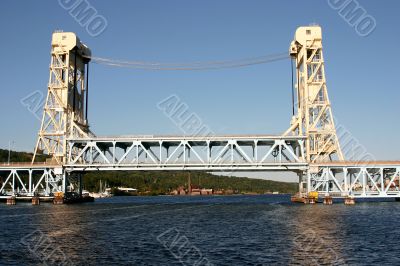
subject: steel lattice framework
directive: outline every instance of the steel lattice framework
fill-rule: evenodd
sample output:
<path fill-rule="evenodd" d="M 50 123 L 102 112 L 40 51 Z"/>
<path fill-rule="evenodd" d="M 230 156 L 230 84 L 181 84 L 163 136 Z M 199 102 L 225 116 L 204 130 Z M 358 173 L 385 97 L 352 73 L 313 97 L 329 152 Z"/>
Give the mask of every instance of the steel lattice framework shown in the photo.
<path fill-rule="evenodd" d="M 199 137 L 175 137 L 171 136 L 155 137 L 145 137 L 107 138 L 90 138 L 69 140 L 70 155 L 66 167 L 77 170 L 97 170 L 101 169 L 108 170 L 122 169 L 135 170 L 196 170 L 219 171 L 234 171 L 279 170 L 306 171 L 307 167 L 304 152 L 304 137 L 256 136 L 233 136 Z M 75 148 L 82 151 L 74 157 L 73 153 Z"/>
<path fill-rule="evenodd" d="M 85 113 L 87 114 L 87 90 L 85 80 L 85 66 L 88 66 L 91 51 L 83 44 L 79 40 L 74 33 L 55 32 L 52 37 L 52 48 L 51 55 L 50 74 L 48 88 L 41 125 L 33 159 L 33 163 L 37 154 L 45 153 L 51 156 L 54 163 L 63 164 L 66 160 L 67 143 L 66 139 L 70 137 L 89 137 L 90 133 Z"/>
<path fill-rule="evenodd" d="M 55 192 L 65 191 L 65 174 L 62 167 L 55 165 L 46 165 L 42 164 L 28 165 L 8 165 L 0 166 L 0 176 L 5 177 L 0 187 L 0 198 L 9 196 L 30 197 L 37 195 L 46 197 L 51 196 Z"/>
<path fill-rule="evenodd" d="M 292 121 L 291 126 L 285 134 L 303 135 L 307 136 L 305 148 L 306 150 L 307 161 L 312 163 L 319 162 L 330 161 L 334 159 L 344 160 L 335 128 L 334 119 L 328 94 L 326 83 L 323 52 L 322 51 L 322 29 L 318 26 L 311 26 L 307 27 L 301 27 L 297 29 L 294 39 L 290 47 L 290 54 L 296 63 L 297 83 L 296 81 L 297 95 L 297 112 Z"/>
<path fill-rule="evenodd" d="M 400 162 L 392 162 L 388 161 L 386 162 L 335 162 L 323 164 L 319 164 L 311 165 L 308 174 L 308 191 L 317 191 L 323 194 L 338 196 L 371 197 L 400 197 L 400 189 L 399 185 L 400 171 Z"/>

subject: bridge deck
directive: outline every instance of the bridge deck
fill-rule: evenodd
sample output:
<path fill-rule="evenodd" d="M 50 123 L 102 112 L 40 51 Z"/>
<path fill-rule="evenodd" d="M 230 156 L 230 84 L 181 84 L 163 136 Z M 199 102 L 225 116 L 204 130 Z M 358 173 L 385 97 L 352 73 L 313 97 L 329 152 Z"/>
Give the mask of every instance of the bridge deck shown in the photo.
<path fill-rule="evenodd" d="M 285 158 L 281 148 L 281 154 L 276 154 L 275 162 L 260 161 L 252 162 L 257 156 L 244 155 L 241 162 L 234 161 L 210 162 L 192 162 L 188 161 L 168 162 L 167 157 L 162 161 L 145 161 L 127 162 L 124 156 L 117 158 L 113 163 L 106 158 L 99 160 L 89 160 L 69 165 L 63 165 L 40 163 L 13 163 L 0 165 L 0 197 L 7 197 L 14 194 L 20 197 L 32 197 L 36 194 L 47 197 L 56 192 L 62 191 L 66 184 L 67 173 L 87 171 L 148 171 L 152 170 L 163 171 L 193 170 L 213 172 L 218 171 L 232 172 L 245 171 L 290 171 L 308 174 L 299 180 L 307 182 L 307 191 L 317 191 L 322 195 L 327 194 L 341 196 L 351 196 L 363 198 L 387 198 L 400 197 L 400 161 L 342 161 L 311 164 L 302 161 L 296 162 L 301 159 L 293 157 L 292 160 L 278 161 L 279 155 Z M 96 143 L 90 144 L 86 150 L 96 150 L 97 152 L 88 154 L 85 159 L 95 156 L 101 159 L 100 152 L 96 148 Z M 144 147 L 145 142 L 140 142 L 141 149 L 154 159 L 163 157 L 157 157 L 150 147 Z M 279 145 L 285 145 L 279 142 L 276 147 L 279 151 Z M 251 161 L 245 161 L 245 156 Z M 133 153 L 138 155 L 140 150 Z M 228 149 L 231 153 L 234 149 Z"/>
<path fill-rule="evenodd" d="M 380 167 L 391 166 L 400 167 L 400 161 L 333 161 L 335 162 L 313 163 L 308 164 L 306 163 L 300 163 L 300 165 L 308 165 L 311 167 L 333 167 L 331 168 L 338 167 Z M 22 163 L 16 163 L 6 163 L 0 164 L 0 170 L 21 169 L 41 169 L 46 168 L 51 169 L 53 168 L 74 167 L 73 165 L 64 165 L 41 163 L 28 163 L 30 162 Z M 191 163 L 192 166 L 199 166 L 201 164 Z M 99 166 L 99 164 L 93 164 L 90 166 Z M 79 164 L 79 168 L 83 167 Z M 144 167 L 147 164 L 143 163 Z"/>
<path fill-rule="evenodd" d="M 6 163 L 0 164 L 0 170 L 15 169 L 39 169 L 48 168 L 48 169 L 64 167 L 62 165 L 43 163 L 39 163 L 23 162 L 19 162 L 17 163 L 13 162 L 11 163 Z"/>
<path fill-rule="evenodd" d="M 208 135 L 204 136 L 200 135 L 137 135 L 115 136 L 97 136 L 91 140 L 96 140 L 100 141 L 105 140 L 107 141 L 112 140 L 120 141 L 121 140 L 130 140 L 134 139 L 141 140 L 159 140 L 172 139 L 179 140 L 184 139 L 203 140 L 226 139 L 305 139 L 305 136 L 289 136 L 275 135 L 253 134 L 232 134 L 228 135 Z M 84 141 L 88 138 L 74 138 L 74 140 L 79 140 Z"/>
<path fill-rule="evenodd" d="M 400 161 L 331 161 L 333 162 L 313 163 L 308 164 L 306 163 L 301 163 L 301 165 L 307 164 L 311 167 L 373 167 L 396 166 L 400 167 Z M 12 162 L 10 163 L 4 163 L 0 164 L 0 170 L 19 169 L 29 169 L 58 168 L 62 168 L 67 165 L 50 164 L 46 163 L 17 162 Z M 192 165 L 196 165 L 194 162 Z M 72 165 L 68 167 L 73 167 Z"/>
<path fill-rule="evenodd" d="M 315 163 L 311 163 L 310 166 L 378 166 L 395 165 L 399 165 L 400 167 L 400 161 L 333 161 L 331 162 Z"/>

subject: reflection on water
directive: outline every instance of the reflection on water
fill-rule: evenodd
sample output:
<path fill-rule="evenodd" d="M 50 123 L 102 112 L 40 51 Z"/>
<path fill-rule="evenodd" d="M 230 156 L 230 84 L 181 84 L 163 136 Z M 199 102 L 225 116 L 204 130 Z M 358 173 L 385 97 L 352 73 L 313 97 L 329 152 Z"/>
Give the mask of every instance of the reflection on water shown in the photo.
<path fill-rule="evenodd" d="M 332 265 L 399 264 L 398 251 L 398 238 L 400 234 L 397 229 L 400 213 L 400 204 L 395 202 L 359 203 L 354 206 L 346 206 L 340 203 L 331 206 L 291 204 L 288 196 L 264 196 L 197 197 L 118 197 L 100 200 L 90 204 L 54 206 L 46 203 L 38 206 L 20 203 L 15 206 L 0 205 L 0 265 L 35 265 L 39 264 L 90 265 L 108 264 L 151 265 L 275 265 Z"/>
<path fill-rule="evenodd" d="M 342 249 L 343 245 L 342 241 L 344 238 L 340 229 L 340 221 L 337 219 L 342 216 L 342 212 L 345 210 L 345 206 L 340 205 L 328 206 L 320 206 L 322 205 L 312 206 L 309 205 L 295 210 L 293 214 L 294 219 L 297 223 L 293 225 L 292 237 L 293 245 L 291 260 L 293 263 L 317 265 L 344 265 L 345 263 L 344 253 Z"/>

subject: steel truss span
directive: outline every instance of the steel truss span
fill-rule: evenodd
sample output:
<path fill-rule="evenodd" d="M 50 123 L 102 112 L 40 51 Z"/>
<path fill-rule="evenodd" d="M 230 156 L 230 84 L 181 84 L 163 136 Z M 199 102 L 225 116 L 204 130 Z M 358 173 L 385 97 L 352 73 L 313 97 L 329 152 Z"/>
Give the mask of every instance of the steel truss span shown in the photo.
<path fill-rule="evenodd" d="M 328 194 L 332 196 L 351 196 L 363 198 L 381 198 L 400 197 L 400 162 L 338 162 L 322 165 L 311 165 L 307 175 L 308 191 L 317 191 L 323 194 Z"/>
<path fill-rule="evenodd" d="M 65 178 L 62 167 L 46 165 L 10 165 L 8 166 L 0 166 L 0 198 L 5 198 L 11 196 L 16 196 L 20 198 L 37 196 L 50 197 L 56 192 L 60 192 L 65 191 Z"/>
<path fill-rule="evenodd" d="M 106 170 L 196 170 L 219 171 L 258 171 L 262 170 L 293 171 L 305 171 L 309 165 L 305 162 L 304 145 L 305 137 L 259 136 L 231 136 L 197 137 L 170 136 L 150 137 L 143 136 L 139 137 L 99 138 L 68 139 L 69 154 L 66 169 L 73 171 Z"/>

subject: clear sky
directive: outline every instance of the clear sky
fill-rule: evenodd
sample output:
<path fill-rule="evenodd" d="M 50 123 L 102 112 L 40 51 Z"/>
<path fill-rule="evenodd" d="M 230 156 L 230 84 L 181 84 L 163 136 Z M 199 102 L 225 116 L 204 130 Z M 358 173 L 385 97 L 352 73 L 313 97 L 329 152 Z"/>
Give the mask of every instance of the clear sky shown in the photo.
<path fill-rule="evenodd" d="M 13 149 L 33 151 L 40 122 L 19 101 L 36 90 L 46 93 L 49 72 L 51 33 L 57 29 L 76 32 L 82 41 L 90 47 L 94 56 L 132 60 L 163 62 L 181 62 L 231 60 L 282 52 L 286 52 L 298 26 L 316 23 L 323 27 L 324 49 L 328 89 L 337 121 L 344 127 L 377 159 L 400 159 L 400 144 L 398 137 L 400 131 L 399 50 L 400 37 L 398 28 L 399 22 L 400 0 L 357 1 L 376 22 L 376 29 L 366 37 L 361 36 L 324 0 L 296 1 L 283 0 L 275 1 L 248 1 L 216 0 L 191 1 L 185 0 L 153 1 L 88 1 L 107 22 L 107 29 L 97 36 L 93 36 L 83 27 L 56 0 L 34 1 L 9 0 L 1 2 L 0 14 L 1 54 L 0 70 L 1 76 L 0 112 L 1 116 L 0 147 L 7 148 L 9 141 L 15 141 Z M 93 131 L 98 135 L 169 134 L 182 134 L 181 130 L 157 108 L 157 103 L 172 94 L 178 95 L 189 107 L 190 112 L 196 113 L 216 134 L 280 134 L 288 128 L 291 116 L 291 103 L 290 60 L 235 69 L 204 71 L 150 71 L 114 68 L 102 65 L 92 64 L 91 73 L 89 120 Z"/>

